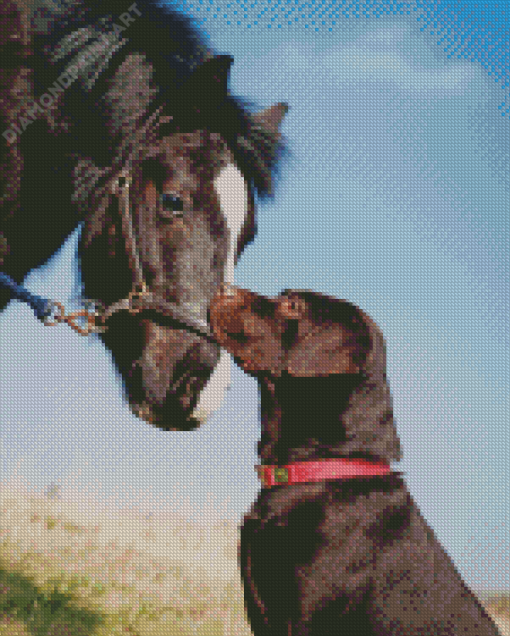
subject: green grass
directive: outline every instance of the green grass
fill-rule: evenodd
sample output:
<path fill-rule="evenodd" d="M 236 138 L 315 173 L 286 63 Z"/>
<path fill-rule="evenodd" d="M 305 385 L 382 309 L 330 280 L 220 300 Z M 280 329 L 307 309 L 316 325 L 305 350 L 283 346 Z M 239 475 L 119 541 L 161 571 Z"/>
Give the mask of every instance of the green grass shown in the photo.
<path fill-rule="evenodd" d="M 237 525 L 233 522 L 222 521 L 206 526 L 185 521 L 177 516 L 155 516 L 148 520 L 140 513 L 99 512 L 97 507 L 58 500 L 18 487 L 3 484 L 0 502 L 0 636 L 109 636 L 113 635 L 152 636 L 249 636 L 251 632 L 245 618 L 241 583 L 237 566 Z"/>
<path fill-rule="evenodd" d="M 506 593 L 494 593 L 492 594 L 488 594 L 483 600 L 483 604 L 487 611 L 494 619 L 499 629 L 502 636 L 510 636 L 510 594 Z"/>
<path fill-rule="evenodd" d="M 2 484 L 0 503 L 0 636 L 223 636 L 251 636 L 251 631 L 245 619 L 242 587 L 237 565 L 238 528 L 233 521 L 212 521 L 208 524 L 192 523 L 173 514 L 159 515 L 146 519 L 141 513 L 110 510 L 101 512 L 98 502 L 87 500 L 66 501 L 29 491 L 24 487 Z M 510 636 L 510 595 L 506 593 L 481 595 L 484 605 L 497 622 L 503 636 Z"/>

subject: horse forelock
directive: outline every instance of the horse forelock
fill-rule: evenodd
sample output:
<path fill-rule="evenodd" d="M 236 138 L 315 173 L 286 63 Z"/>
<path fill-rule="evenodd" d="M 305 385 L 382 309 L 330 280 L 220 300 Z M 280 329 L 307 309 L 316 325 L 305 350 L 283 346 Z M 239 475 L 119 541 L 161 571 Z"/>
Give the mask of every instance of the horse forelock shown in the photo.
<path fill-rule="evenodd" d="M 112 187 L 120 174 L 127 171 L 137 178 L 145 178 L 150 171 L 150 177 L 161 183 L 172 174 L 181 170 L 181 177 L 185 175 L 189 188 L 197 192 L 202 187 L 208 187 L 224 168 L 234 165 L 232 155 L 221 137 L 203 130 L 197 130 L 187 133 L 169 132 L 165 122 L 162 127 L 158 126 L 156 117 L 153 135 L 149 139 L 131 140 L 119 151 L 113 164 L 107 168 L 101 169 L 92 161 L 87 159 L 78 160 L 74 170 L 74 201 L 87 217 L 82 243 L 85 249 L 94 237 L 108 229 L 108 208 L 113 202 Z"/>

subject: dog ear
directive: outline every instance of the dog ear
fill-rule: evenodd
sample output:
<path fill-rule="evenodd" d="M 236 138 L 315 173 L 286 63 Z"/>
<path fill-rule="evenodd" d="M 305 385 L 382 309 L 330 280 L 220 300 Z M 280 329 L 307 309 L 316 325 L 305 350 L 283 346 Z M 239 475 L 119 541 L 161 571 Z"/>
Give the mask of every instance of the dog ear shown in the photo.
<path fill-rule="evenodd" d="M 355 361 L 358 353 L 354 334 L 337 323 L 318 327 L 301 339 L 292 349 L 285 366 L 289 374 L 300 377 L 323 376 L 334 374 L 356 374 L 361 370 Z"/>
<path fill-rule="evenodd" d="M 384 337 L 382 331 L 370 317 L 360 311 L 361 316 L 368 330 L 369 338 L 369 343 L 363 354 L 365 359 L 362 365 L 362 380 L 351 396 L 348 409 L 343 414 L 342 421 L 345 428 L 346 439 L 350 440 L 347 444 L 347 453 L 350 446 L 354 449 L 366 448 L 381 461 L 398 461 L 401 457 L 400 444 L 394 423 L 392 399 L 386 372 L 386 357 Z"/>

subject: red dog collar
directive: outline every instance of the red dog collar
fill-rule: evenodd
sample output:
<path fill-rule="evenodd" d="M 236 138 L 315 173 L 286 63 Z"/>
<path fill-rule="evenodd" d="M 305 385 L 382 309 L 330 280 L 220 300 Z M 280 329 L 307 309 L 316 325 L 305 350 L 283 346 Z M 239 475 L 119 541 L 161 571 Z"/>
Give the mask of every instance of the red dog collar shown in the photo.
<path fill-rule="evenodd" d="M 324 459 L 323 460 L 296 462 L 284 466 L 270 465 L 259 465 L 255 467 L 264 488 L 277 485 L 291 485 L 296 483 L 320 481 L 330 479 L 346 479 L 350 478 L 387 475 L 391 473 L 389 464 L 373 462 L 361 459 L 338 458 Z"/>

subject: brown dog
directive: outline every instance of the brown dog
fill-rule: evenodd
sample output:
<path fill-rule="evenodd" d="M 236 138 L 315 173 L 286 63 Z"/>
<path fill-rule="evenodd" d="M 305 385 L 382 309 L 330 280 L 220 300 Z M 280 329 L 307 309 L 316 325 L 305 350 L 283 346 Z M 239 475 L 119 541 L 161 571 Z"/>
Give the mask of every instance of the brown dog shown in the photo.
<path fill-rule="evenodd" d="M 264 486 L 241 528 L 240 562 L 248 616 L 255 636 L 497 636 L 496 627 L 461 578 L 411 498 L 400 474 L 390 470 L 389 461 L 400 459 L 400 447 L 393 420 L 391 397 L 385 373 L 385 353 L 382 333 L 372 320 L 354 305 L 313 292 L 287 291 L 272 300 L 245 290 L 224 286 L 210 307 L 210 321 L 217 340 L 244 370 L 258 379 L 261 395 L 262 438 L 258 446 L 262 464 L 258 472 Z"/>

